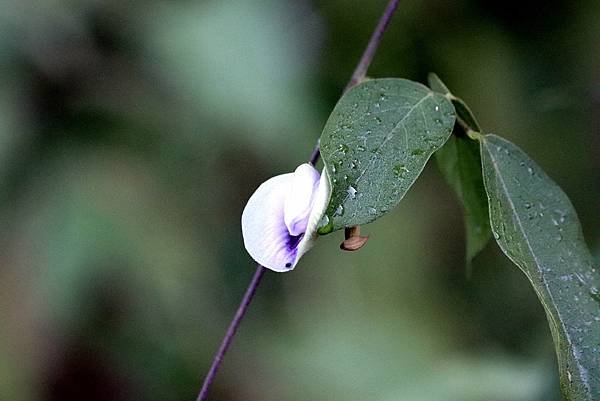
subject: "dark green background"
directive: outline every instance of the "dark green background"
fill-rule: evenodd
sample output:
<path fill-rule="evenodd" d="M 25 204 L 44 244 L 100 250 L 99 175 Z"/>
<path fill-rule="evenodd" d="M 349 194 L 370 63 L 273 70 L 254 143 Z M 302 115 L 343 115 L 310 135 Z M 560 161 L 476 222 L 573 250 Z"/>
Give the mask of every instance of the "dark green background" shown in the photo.
<path fill-rule="evenodd" d="M 292 170 L 308 157 L 385 4 L 381 1 L 284 1 L 270 0 L 122 1 L 8 0 L 0 8 L 0 400 L 180 401 L 194 399 L 213 354 L 255 268 L 242 246 L 240 215 L 247 199 L 263 179 Z M 560 401 L 553 346 L 543 311 L 523 274 L 492 244 L 474 261 L 472 279 L 465 279 L 463 222 L 460 206 L 432 162 L 395 212 L 362 229 L 372 237 L 360 253 L 339 252 L 340 232 L 323 238 L 291 274 L 268 273 L 215 384 L 212 399 L 226 401 L 405 401 Z M 523 148 L 571 196 L 596 262 L 600 253 L 600 4 L 597 0 L 563 1 L 403 0 L 369 72 L 373 77 L 397 76 L 425 82 L 428 71 L 436 71 L 454 93 L 469 103 L 485 130 L 502 135 Z"/>

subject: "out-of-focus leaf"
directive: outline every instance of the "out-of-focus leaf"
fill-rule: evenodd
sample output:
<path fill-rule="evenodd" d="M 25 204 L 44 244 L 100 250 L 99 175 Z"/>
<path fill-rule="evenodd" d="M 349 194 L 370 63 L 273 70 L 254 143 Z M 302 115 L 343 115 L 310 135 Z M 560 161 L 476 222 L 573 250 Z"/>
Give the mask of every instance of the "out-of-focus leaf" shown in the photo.
<path fill-rule="evenodd" d="M 451 100 L 456 110 L 457 119 L 470 129 L 474 131 L 481 132 L 481 128 L 474 115 L 466 103 L 462 99 L 452 96 Z"/>
<path fill-rule="evenodd" d="M 188 103 L 181 111 L 183 120 L 202 118 L 203 128 L 210 125 L 222 127 L 238 141 L 242 136 L 260 151 L 277 158 L 293 149 L 309 149 L 314 143 L 316 133 L 320 125 L 314 114 L 318 101 L 311 90 L 311 73 L 320 28 L 318 20 L 309 18 L 296 2 L 219 0 L 186 4 L 171 2 L 149 7 L 145 19 L 148 23 L 149 57 L 158 61 L 162 70 L 166 72 L 178 99 Z M 213 141 L 219 139 L 197 129 L 193 131 L 194 138 L 211 137 Z M 221 136 L 227 144 L 232 137 Z M 286 160 L 293 155 L 288 152 Z"/>
<path fill-rule="evenodd" d="M 565 193 L 520 149 L 508 141 L 494 135 L 487 135 L 481 139 L 481 147 L 485 187 L 489 198 L 491 223 L 495 238 L 503 251 L 528 277 L 545 309 L 555 344 L 563 394 L 568 401 L 587 401 L 596 400 L 600 390 L 600 282 L 597 271 L 593 268 L 591 255 L 586 246 L 575 210 Z"/>
<path fill-rule="evenodd" d="M 431 89 L 436 92 L 446 95 L 451 101 L 455 107 L 457 119 L 466 126 L 467 126 L 474 131 L 481 132 L 481 129 L 479 124 L 473 113 L 465 102 L 461 99 L 453 95 L 446 85 L 443 82 L 435 73 L 430 73 L 428 77 L 428 82 Z"/>
<path fill-rule="evenodd" d="M 460 137 L 452 136 L 448 141 L 436 154 L 437 164 L 443 176 L 456 193 L 464 208 L 466 232 L 466 258 L 469 263 L 485 246 L 491 237 L 491 232 L 489 220 L 488 205 L 483 182 L 480 153 L 478 143 L 466 137 Z"/>
<path fill-rule="evenodd" d="M 11 84 L 6 84 L 0 81 L 0 177 L 4 172 L 5 168 L 9 165 L 17 151 L 21 141 L 28 137 L 27 132 L 24 132 L 23 123 L 19 117 L 20 112 L 15 93 L 16 91 Z"/>
<path fill-rule="evenodd" d="M 429 73 L 428 78 L 428 83 L 430 88 L 435 92 L 442 93 L 440 94 L 446 95 L 451 94 L 450 90 L 449 89 L 443 82 L 436 73 Z"/>
<path fill-rule="evenodd" d="M 453 137 L 435 154 L 439 169 L 446 180 L 456 193 L 462 203 L 465 213 L 466 239 L 466 258 L 468 264 L 484 247 L 492 236 L 489 221 L 488 208 L 481 169 L 481 159 L 478 143 L 465 136 Z M 472 113 L 463 101 L 455 97 L 436 74 L 430 73 L 428 78 L 430 87 L 434 90 L 443 94 L 450 98 L 455 107 L 458 119 L 462 119 L 473 130 L 480 131 L 480 127 Z"/>
<path fill-rule="evenodd" d="M 321 138 L 321 152 L 332 181 L 332 194 L 327 213 L 328 223 L 321 232 L 325 233 L 345 227 L 368 223 L 381 216 L 397 205 L 421 173 L 429 157 L 445 143 L 451 133 L 455 118 L 453 105 L 443 96 L 433 92 L 423 85 L 403 79 L 386 78 L 367 81 L 353 88 L 342 97 L 328 119 Z"/>

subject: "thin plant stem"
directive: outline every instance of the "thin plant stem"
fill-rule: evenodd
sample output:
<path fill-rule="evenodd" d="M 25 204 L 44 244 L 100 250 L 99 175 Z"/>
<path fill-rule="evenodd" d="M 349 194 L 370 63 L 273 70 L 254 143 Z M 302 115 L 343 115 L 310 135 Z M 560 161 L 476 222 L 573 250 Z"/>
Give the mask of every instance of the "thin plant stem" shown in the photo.
<path fill-rule="evenodd" d="M 246 312 L 266 270 L 262 265 L 258 264 L 255 273 L 233 318 L 229 326 L 207 374 L 200 392 L 197 398 L 197 401 L 202 401 L 206 400 L 210 389 L 216 375 L 217 371 L 221 364 L 225 354 L 231 344 L 237 330 Z"/>
<path fill-rule="evenodd" d="M 384 34 L 399 4 L 400 0 L 390 0 L 387 5 L 376 27 L 373 32 L 367 45 L 352 75 L 343 92 L 344 94 L 353 87 L 363 81 L 366 76 L 367 71 L 372 61 L 378 47 L 382 40 Z M 310 163 L 314 165 L 318 162 L 320 155 L 320 144 L 318 140 L 311 154 Z"/>
<path fill-rule="evenodd" d="M 249 307 L 264 274 L 266 269 L 259 263 L 253 277 L 219 347 L 215 355 L 210 368 L 204 380 L 203 385 L 196 401 L 205 401 L 225 354 L 232 342 L 238 328 Z M 399 0 L 390 0 L 373 33 L 344 91 L 344 93 L 362 81 L 365 77 L 369 66 L 371 62 L 394 13 L 399 3 Z M 320 154 L 319 142 L 318 141 L 310 156 L 309 163 L 315 165 L 318 161 Z"/>
<path fill-rule="evenodd" d="M 372 61 L 376 51 L 390 22 L 392 17 L 398 6 L 400 0 L 390 0 L 369 40 L 367 46 L 344 91 L 348 90 L 362 81 L 365 77 L 368 69 Z"/>

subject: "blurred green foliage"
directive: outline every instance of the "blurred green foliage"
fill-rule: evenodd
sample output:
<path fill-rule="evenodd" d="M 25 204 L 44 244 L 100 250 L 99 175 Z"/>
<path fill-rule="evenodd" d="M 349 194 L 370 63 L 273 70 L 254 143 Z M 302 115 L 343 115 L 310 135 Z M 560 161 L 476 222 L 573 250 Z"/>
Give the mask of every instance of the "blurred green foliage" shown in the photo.
<path fill-rule="evenodd" d="M 353 68 L 385 3 L 341 0 L 285 2 L 266 0 L 129 1 L 5 0 L 0 11 L 0 400 L 192 400 L 255 266 L 243 249 L 239 219 L 246 200 L 263 179 L 292 169 L 306 159 Z M 342 400 L 551 401 L 560 399 L 553 347 L 544 314 L 525 277 L 491 244 L 474 260 L 471 280 L 464 276 L 464 238 L 460 205 L 432 164 L 394 212 L 363 229 L 372 239 L 359 253 L 340 253 L 335 235 L 324 237 L 291 274 L 268 274 L 217 379 L 213 400 Z M 424 82 L 429 71 L 436 71 L 454 92 L 470 104 L 483 126 L 520 144 L 567 193 L 575 205 L 594 256 L 600 253 L 600 216 L 596 211 L 600 194 L 600 3 L 594 0 L 474 1 L 403 0 L 369 72 L 372 77 L 399 76 Z"/>

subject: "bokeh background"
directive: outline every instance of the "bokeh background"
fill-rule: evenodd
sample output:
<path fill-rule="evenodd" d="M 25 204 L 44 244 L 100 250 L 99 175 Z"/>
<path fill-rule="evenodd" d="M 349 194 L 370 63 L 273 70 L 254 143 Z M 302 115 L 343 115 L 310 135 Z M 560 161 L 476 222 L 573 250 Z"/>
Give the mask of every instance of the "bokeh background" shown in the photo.
<path fill-rule="evenodd" d="M 242 245 L 240 214 L 251 193 L 265 178 L 291 170 L 307 159 L 386 2 L 349 0 L 192 0 L 186 1 L 2 0 L 0 8 L 0 399 L 8 401 L 134 400 L 179 401 L 194 399 L 211 360 L 255 267 Z M 323 238 L 291 274 L 268 273 L 215 382 L 211 400 L 246 401 L 556 401 L 560 400 L 553 347 L 543 311 L 523 274 L 491 243 L 474 262 L 472 278 L 465 276 L 462 210 L 432 162 L 396 211 L 363 228 L 372 238 L 359 253 L 339 252 L 340 232 Z M 580 216 L 585 234 L 597 262 L 600 246 L 600 1 L 546 0 L 403 0 L 370 70 L 371 77 L 400 76 L 424 82 L 428 71 L 436 71 L 455 93 L 469 102 L 486 130 L 500 134 L 522 146 L 568 193 Z"/>

